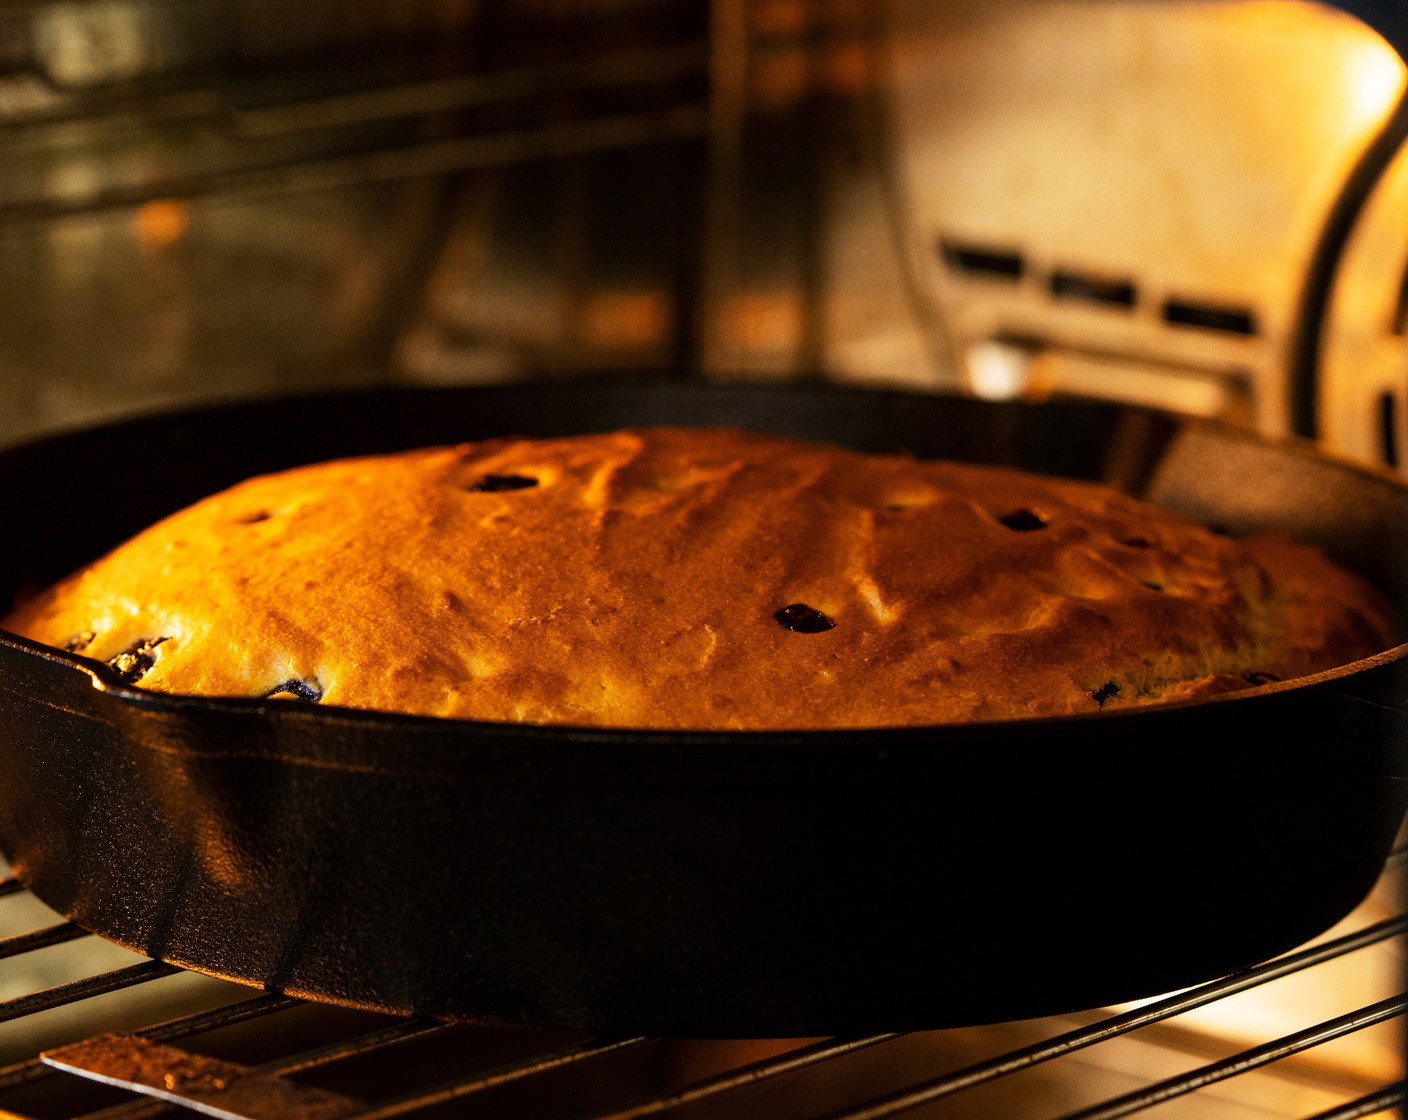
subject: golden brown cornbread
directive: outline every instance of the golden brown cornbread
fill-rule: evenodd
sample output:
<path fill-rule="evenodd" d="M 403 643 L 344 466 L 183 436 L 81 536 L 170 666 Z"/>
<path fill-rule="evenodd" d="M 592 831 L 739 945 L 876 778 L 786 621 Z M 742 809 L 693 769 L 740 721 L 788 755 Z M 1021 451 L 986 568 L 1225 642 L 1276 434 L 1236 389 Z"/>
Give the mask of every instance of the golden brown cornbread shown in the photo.
<path fill-rule="evenodd" d="M 1283 535 L 1237 543 L 1104 487 L 989 467 L 878 456 L 736 431 L 655 429 L 546 440 L 505 440 L 327 463 L 253 479 L 175 514 L 11 613 L 4 627 L 105 662 L 145 688 L 190 694 L 295 695 L 348 706 L 490 720 L 677 729 L 876 727 L 1047 715 L 1197 695 L 1293 677 L 1357 659 L 1393 644 L 1388 607 L 1373 588 Z"/>

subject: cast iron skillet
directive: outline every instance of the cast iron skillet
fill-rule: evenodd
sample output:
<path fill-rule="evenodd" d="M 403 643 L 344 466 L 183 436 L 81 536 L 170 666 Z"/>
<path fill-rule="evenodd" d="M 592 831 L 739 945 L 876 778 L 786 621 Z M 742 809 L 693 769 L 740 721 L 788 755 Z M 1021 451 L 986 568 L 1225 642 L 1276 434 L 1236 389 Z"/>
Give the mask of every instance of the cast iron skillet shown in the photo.
<path fill-rule="evenodd" d="M 1298 944 L 1343 916 L 1372 885 L 1405 808 L 1406 647 L 1306 681 L 1198 703 L 1060 719 L 851 733 L 651 733 L 553 729 L 391 716 L 293 703 L 161 696 L 123 685 L 100 665 L 0 634 L 0 843 L 21 878 L 47 903 L 89 928 L 153 956 L 255 985 L 360 1006 L 472 1019 L 686 1035 L 801 1035 L 934 1027 L 1032 1016 L 1155 994 L 1237 969 Z M 1408 499 L 1398 483 L 1289 447 L 1128 408 L 1085 403 L 1007 404 L 834 389 L 597 385 L 361 393 L 185 412 L 60 437 L 0 454 L 3 594 L 53 579 L 170 510 L 253 473 L 327 457 L 513 433 L 564 433 L 649 423 L 735 424 L 883 449 L 1012 463 L 1054 473 L 1109 479 L 1237 534 L 1275 524 L 1322 545 L 1405 600 L 1399 578 Z"/>

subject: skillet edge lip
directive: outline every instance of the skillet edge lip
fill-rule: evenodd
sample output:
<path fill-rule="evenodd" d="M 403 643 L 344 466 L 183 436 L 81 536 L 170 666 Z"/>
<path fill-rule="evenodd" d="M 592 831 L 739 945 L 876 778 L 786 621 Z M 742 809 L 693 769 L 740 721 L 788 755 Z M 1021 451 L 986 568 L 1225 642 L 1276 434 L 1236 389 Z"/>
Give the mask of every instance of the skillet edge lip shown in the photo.
<path fill-rule="evenodd" d="M 1345 664 L 1305 676 L 1203 697 L 1102 710 L 1044 716 L 934 724 L 818 729 L 679 729 L 498 722 L 254 697 L 165 693 L 126 684 L 107 664 L 51 647 L 0 628 L 0 647 L 64 666 L 67 670 L 87 677 L 92 689 L 137 711 L 179 716 L 222 714 L 247 717 L 272 714 L 318 724 L 359 726 L 364 729 L 411 735 L 422 732 L 468 737 L 489 734 L 502 738 L 583 744 L 660 743 L 733 745 L 745 742 L 754 745 L 809 743 L 835 745 L 858 742 L 951 739 L 994 736 L 1019 740 L 1057 729 L 1077 730 L 1116 723 L 1134 726 L 1168 713 L 1202 709 L 1289 693 L 1325 689 L 1363 673 L 1398 665 L 1408 672 L 1408 642 Z M 1408 708 L 1394 708 L 1407 717 Z"/>

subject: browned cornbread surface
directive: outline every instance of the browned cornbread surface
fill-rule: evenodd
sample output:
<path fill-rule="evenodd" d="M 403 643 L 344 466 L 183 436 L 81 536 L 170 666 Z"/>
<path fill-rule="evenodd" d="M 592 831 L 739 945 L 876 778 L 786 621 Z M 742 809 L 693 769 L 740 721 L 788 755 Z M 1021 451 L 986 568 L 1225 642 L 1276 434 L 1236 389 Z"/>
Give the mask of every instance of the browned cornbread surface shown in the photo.
<path fill-rule="evenodd" d="M 508 440 L 327 463 L 251 480 L 175 514 L 8 616 L 6 628 L 108 662 L 142 687 L 188 694 L 289 695 L 358 707 L 481 719 L 621 727 L 694 729 L 868 727 L 1045 715 L 1194 695 L 1307 674 L 1392 645 L 1387 608 L 1375 592 L 1310 549 L 1278 536 L 1236 543 L 1103 487 L 971 465 L 876 456 L 740 432 L 655 429 L 542 441 Z"/>

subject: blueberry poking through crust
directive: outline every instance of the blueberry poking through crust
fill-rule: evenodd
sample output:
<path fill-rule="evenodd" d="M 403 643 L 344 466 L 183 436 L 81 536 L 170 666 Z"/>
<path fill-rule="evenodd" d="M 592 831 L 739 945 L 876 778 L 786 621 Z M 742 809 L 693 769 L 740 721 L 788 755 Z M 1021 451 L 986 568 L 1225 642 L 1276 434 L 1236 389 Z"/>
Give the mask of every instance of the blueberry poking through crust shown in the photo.
<path fill-rule="evenodd" d="M 1145 579 L 1139 581 L 1141 585 L 1153 591 L 1160 592 L 1164 591 L 1164 585 L 1158 581 Z"/>
<path fill-rule="evenodd" d="M 1009 529 L 1024 532 L 1044 529 L 1048 523 L 1043 517 L 1028 509 L 1022 508 L 1013 511 L 999 517 L 998 520 Z"/>
<path fill-rule="evenodd" d="M 1107 700 L 1119 694 L 1121 687 L 1116 681 L 1112 680 L 1106 682 L 1091 694 L 1093 699 L 1102 707 Z"/>
<path fill-rule="evenodd" d="M 520 490 L 534 487 L 538 485 L 538 480 L 533 477 L 509 474 L 487 474 L 466 489 L 472 492 L 499 492 Z"/>
<path fill-rule="evenodd" d="M 1283 679 L 1274 674 L 1256 671 L 1252 671 L 1243 674 L 1242 679 L 1251 685 L 1258 686 L 1279 681 Z"/>
<path fill-rule="evenodd" d="M 287 697 L 315 703 L 322 699 L 323 691 L 321 687 L 316 681 L 306 681 L 296 678 L 290 678 L 263 695 L 263 698 Z"/>
<path fill-rule="evenodd" d="M 60 648 L 69 653 L 80 653 L 87 649 L 96 637 L 96 633 L 91 630 L 84 630 L 73 635 L 63 642 Z"/>
<path fill-rule="evenodd" d="M 835 628 L 835 621 L 824 613 L 804 604 L 793 603 L 775 612 L 774 619 L 785 628 L 798 633 L 819 633 Z"/>
<path fill-rule="evenodd" d="M 168 640 L 165 636 L 154 639 L 140 639 L 108 661 L 108 665 L 124 683 L 134 684 L 149 672 L 156 662 L 152 652 L 158 645 Z"/>

